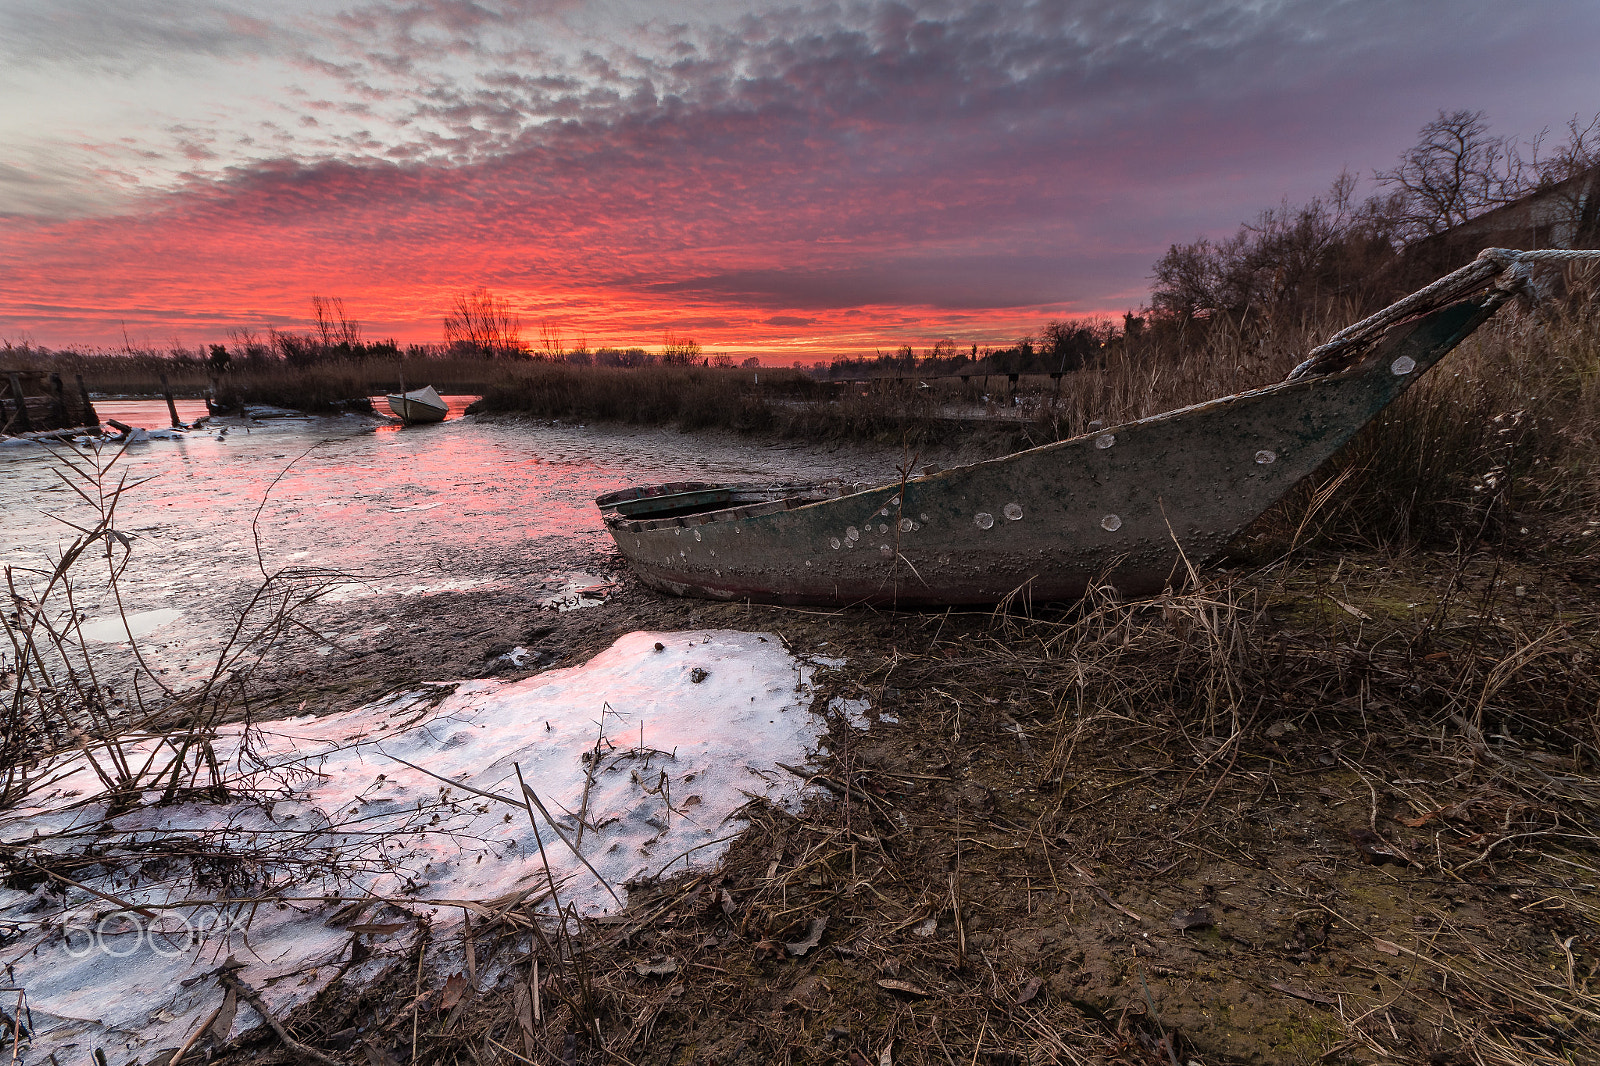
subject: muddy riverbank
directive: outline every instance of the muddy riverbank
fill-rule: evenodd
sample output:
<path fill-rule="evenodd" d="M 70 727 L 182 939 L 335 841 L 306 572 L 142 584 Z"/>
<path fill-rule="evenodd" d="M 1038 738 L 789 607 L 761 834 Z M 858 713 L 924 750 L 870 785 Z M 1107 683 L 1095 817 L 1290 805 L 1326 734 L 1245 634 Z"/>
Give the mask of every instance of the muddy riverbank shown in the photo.
<path fill-rule="evenodd" d="M 1600 564 L 1590 555 L 1421 554 L 1407 558 L 1298 555 L 1279 565 L 1214 574 L 1195 589 L 1136 603 L 1093 603 L 1022 618 L 985 613 L 800 610 L 670 599 L 640 588 L 610 552 L 587 505 L 597 478 L 641 483 L 690 464 L 717 476 L 791 473 L 797 461 L 865 480 L 894 456 L 684 443 L 678 434 L 484 426 L 451 463 L 358 429 L 342 464 L 295 457 L 284 436 L 263 435 L 244 467 L 268 496 L 157 480 L 134 517 L 159 589 L 129 592 L 136 611 L 182 610 L 184 621 L 157 620 L 149 637 L 173 668 L 201 657 L 206 612 L 234 606 L 258 558 L 241 518 L 267 498 L 263 557 L 301 565 L 360 567 L 398 555 L 406 562 L 332 589 L 249 678 L 250 710 L 262 720 L 342 711 L 424 683 L 531 677 L 586 662 L 630 631 L 730 630 L 773 635 L 817 671 L 808 700 L 827 728 L 804 775 L 810 797 L 794 811 L 756 802 L 726 857 L 713 867 L 629 887 L 627 910 L 556 933 L 515 900 L 499 901 L 465 931 L 402 899 L 345 926 L 341 976 L 280 1020 L 294 1040 L 342 1063 L 793 1063 L 1278 1062 L 1555 1063 L 1593 1060 L 1600 1023 L 1600 843 L 1595 839 Z M 243 1006 L 210 1053 L 226 1061 L 305 1059 Z M 428 508 L 442 477 L 470 503 Z M 542 465 L 556 477 L 537 493 L 518 480 Z M 223 994 L 210 964 L 194 969 L 198 989 Z M 184 458 L 202 473 L 218 452 Z"/>
<path fill-rule="evenodd" d="M 1026 620 L 975 613 L 822 612 L 662 599 L 613 569 L 606 603 L 568 614 L 452 591 L 394 606 L 393 624 L 445 635 L 425 655 L 375 647 L 338 674 L 310 669 L 284 686 L 362 700 L 407 676 L 506 676 L 580 660 L 625 631 L 709 626 L 775 633 L 802 657 L 843 660 L 821 674 L 816 701 L 863 700 L 865 721 L 832 715 L 811 799 L 798 815 L 760 808 L 718 868 L 634 889 L 625 915 L 587 928 L 567 950 L 487 930 L 477 951 L 519 961 L 462 1011 L 442 1006 L 448 973 L 423 971 L 436 996 L 407 1013 L 396 990 L 322 1000 L 295 1018 L 302 1035 L 407 1059 L 415 1022 L 420 1061 L 452 1061 L 504 1045 L 503 1060 L 680 1063 L 1382 1062 L 1591 1062 L 1600 1030 L 1592 983 L 1600 967 L 1600 850 L 1595 835 L 1596 561 L 1576 556 L 1544 561 L 1426 555 L 1404 560 L 1306 557 L 1276 568 L 1210 577 L 1200 590 L 1137 604 L 1100 604 Z M 536 956 L 544 1012 L 525 1043 L 517 1004 Z M 413 961 L 393 969 L 395 985 L 414 981 Z M 521 667 L 499 657 L 517 646 L 530 653 Z M 240 1050 L 273 1051 L 264 1031 Z"/>

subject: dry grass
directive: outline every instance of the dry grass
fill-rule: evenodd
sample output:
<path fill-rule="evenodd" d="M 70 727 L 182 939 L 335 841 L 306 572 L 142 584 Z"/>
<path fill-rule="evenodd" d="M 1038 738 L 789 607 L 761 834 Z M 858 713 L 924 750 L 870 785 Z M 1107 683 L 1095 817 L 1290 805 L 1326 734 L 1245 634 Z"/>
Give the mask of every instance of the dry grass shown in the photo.
<path fill-rule="evenodd" d="M 1600 1041 L 1600 891 L 1596 891 L 1600 684 L 1593 667 L 1600 617 L 1583 585 L 1469 553 L 1410 562 L 1321 560 L 1137 602 L 1095 601 L 1049 616 L 829 615 L 702 605 L 702 623 L 756 625 L 851 657 L 823 681 L 818 700 L 865 698 L 883 719 L 868 733 L 832 714 L 811 802 L 797 815 L 752 805 L 749 827 L 717 869 L 630 888 L 629 909 L 613 918 L 535 935 L 527 908 L 475 926 L 473 990 L 416 956 L 398 961 L 378 989 L 330 992 L 288 1021 L 301 1040 L 351 1060 L 511 1066 L 515 1063 L 881 1063 L 972 1063 L 1371 1062 L 1529 1066 L 1583 1061 Z M 233 1056 L 258 1058 L 274 1041 L 261 1030 L 234 1043 Z"/>

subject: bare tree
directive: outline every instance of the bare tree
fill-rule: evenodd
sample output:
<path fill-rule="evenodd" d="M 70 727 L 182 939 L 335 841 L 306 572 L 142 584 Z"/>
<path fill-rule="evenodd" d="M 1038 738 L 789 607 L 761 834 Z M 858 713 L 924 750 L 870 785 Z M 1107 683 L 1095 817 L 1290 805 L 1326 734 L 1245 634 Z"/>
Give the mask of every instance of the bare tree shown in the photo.
<path fill-rule="evenodd" d="M 1553 186 L 1600 165 L 1600 112 L 1584 124 L 1577 115 L 1567 121 L 1568 138 L 1550 155 L 1541 159 L 1541 150 L 1548 131 L 1543 132 L 1531 142 L 1531 166 L 1535 173 L 1539 187 Z"/>
<path fill-rule="evenodd" d="M 1160 315 L 1183 321 L 1241 303 L 1226 292 L 1231 260 L 1235 258 L 1239 237 L 1216 243 L 1202 237 L 1189 244 L 1174 244 L 1154 266 L 1152 307 Z"/>
<path fill-rule="evenodd" d="M 1242 225 L 1232 237 L 1213 242 L 1205 237 L 1186 245 L 1173 245 L 1155 265 L 1151 307 L 1159 317 L 1183 321 L 1216 312 L 1240 314 L 1313 307 L 1330 298 L 1353 298 L 1364 305 L 1375 294 L 1369 290 L 1376 273 L 1393 256 L 1400 242 L 1401 201 L 1391 194 L 1356 202 L 1357 180 L 1346 171 L 1336 178 L 1327 193 L 1297 207 L 1286 201 Z M 1063 340 L 1050 336 L 1045 347 L 1057 351 Z"/>
<path fill-rule="evenodd" d="M 318 343 L 324 351 L 341 348 L 352 351 L 361 347 L 361 334 L 360 323 L 347 316 L 341 298 L 313 296 L 311 300 Z"/>
<path fill-rule="evenodd" d="M 444 321 L 445 345 L 452 350 L 496 358 L 509 358 L 525 355 L 527 350 L 521 335 L 521 322 L 504 298 L 480 287 L 467 293 L 458 294 L 453 298 L 451 310 Z"/>
<path fill-rule="evenodd" d="M 1600 113 L 1585 122 L 1575 115 L 1567 124 L 1567 138 L 1554 152 L 1541 158 L 1541 151 L 1547 130 L 1531 141 L 1530 166 L 1536 177 L 1537 189 L 1547 193 L 1547 206 L 1543 215 L 1550 239 L 1570 247 L 1600 247 Z"/>
<path fill-rule="evenodd" d="M 1378 181 L 1399 191 L 1403 197 L 1403 222 L 1408 236 L 1417 237 L 1440 233 L 1489 209 L 1519 198 L 1525 191 L 1525 166 L 1515 146 L 1505 138 L 1491 136 L 1484 111 L 1439 112 L 1438 117 L 1421 128 L 1418 142 L 1404 153 L 1395 169 L 1375 173 Z"/>
<path fill-rule="evenodd" d="M 687 366 L 699 361 L 702 356 L 702 348 L 693 338 L 675 334 L 669 330 L 665 336 L 660 360 L 663 366 Z"/>
<path fill-rule="evenodd" d="M 536 358 L 547 360 L 551 362 L 565 362 L 566 351 L 562 334 L 554 322 L 547 318 L 540 321 L 540 340 Z"/>

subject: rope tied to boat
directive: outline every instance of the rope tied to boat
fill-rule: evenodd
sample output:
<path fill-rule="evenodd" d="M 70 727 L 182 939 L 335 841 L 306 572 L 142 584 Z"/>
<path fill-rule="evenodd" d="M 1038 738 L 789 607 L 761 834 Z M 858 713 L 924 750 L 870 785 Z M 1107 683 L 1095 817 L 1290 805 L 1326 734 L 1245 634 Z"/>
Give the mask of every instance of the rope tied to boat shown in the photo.
<path fill-rule="evenodd" d="M 1538 262 L 1600 261 L 1600 249 L 1548 249 L 1524 251 L 1498 248 L 1483 249 L 1472 262 L 1341 331 L 1313 350 L 1289 375 L 1287 380 L 1296 380 L 1371 340 L 1394 323 L 1465 297 L 1493 279 L 1494 285 L 1490 297 L 1496 307 L 1524 288 L 1532 277 L 1531 264 Z"/>

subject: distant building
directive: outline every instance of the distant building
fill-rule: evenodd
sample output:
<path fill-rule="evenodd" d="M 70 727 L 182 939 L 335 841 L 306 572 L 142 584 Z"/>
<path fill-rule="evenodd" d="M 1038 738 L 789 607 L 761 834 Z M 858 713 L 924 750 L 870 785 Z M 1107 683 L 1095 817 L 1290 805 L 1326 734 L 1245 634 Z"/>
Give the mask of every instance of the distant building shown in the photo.
<path fill-rule="evenodd" d="M 1600 248 L 1600 166 L 1595 166 L 1555 184 L 1537 190 L 1520 199 L 1484 213 L 1442 232 L 1411 243 L 1402 254 L 1405 277 L 1413 283 L 1423 283 L 1465 265 L 1485 248 L 1496 247 L 1523 250 L 1558 248 Z"/>

